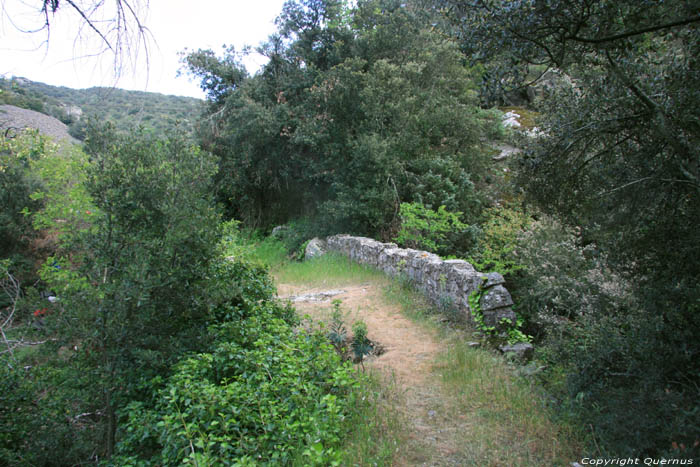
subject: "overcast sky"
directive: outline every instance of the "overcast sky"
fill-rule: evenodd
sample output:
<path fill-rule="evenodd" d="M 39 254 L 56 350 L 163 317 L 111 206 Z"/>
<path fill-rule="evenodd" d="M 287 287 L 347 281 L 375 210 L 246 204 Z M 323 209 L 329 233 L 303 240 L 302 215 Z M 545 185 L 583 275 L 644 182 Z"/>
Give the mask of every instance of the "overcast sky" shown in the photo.
<path fill-rule="evenodd" d="M 19 76 L 53 85 L 80 88 L 95 86 L 116 86 L 120 88 L 196 97 L 204 97 L 197 83 L 184 76 L 176 78 L 177 71 L 180 67 L 178 53 L 187 48 L 191 50 L 210 48 L 219 54 L 223 45 L 234 45 L 238 51 L 245 45 L 256 46 L 275 30 L 274 21 L 281 11 L 284 0 L 151 0 L 140 15 L 153 37 L 149 42 L 148 58 L 150 63 L 147 67 L 143 48 L 128 56 L 137 56 L 135 66 L 127 66 L 115 83 L 112 58 L 108 53 L 97 57 L 74 58 L 94 53 L 101 45 L 98 37 L 85 30 L 81 37 L 75 33 L 80 29 L 77 17 L 65 1 L 55 16 L 50 16 L 52 26 L 48 44 L 46 31 L 29 34 L 17 29 L 30 30 L 42 26 L 41 15 L 38 10 L 43 0 L 0 0 L 0 76 Z M 246 65 L 251 73 L 264 63 L 264 58 L 256 54 L 247 58 Z"/>

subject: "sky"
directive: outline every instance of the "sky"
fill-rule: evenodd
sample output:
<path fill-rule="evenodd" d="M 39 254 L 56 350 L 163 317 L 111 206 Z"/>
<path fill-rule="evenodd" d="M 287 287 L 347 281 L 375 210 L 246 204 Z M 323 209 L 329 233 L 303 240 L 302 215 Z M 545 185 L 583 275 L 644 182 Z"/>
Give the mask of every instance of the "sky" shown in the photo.
<path fill-rule="evenodd" d="M 246 45 L 256 46 L 275 31 L 274 20 L 282 10 L 283 0 L 132 0 L 132 4 L 142 7 L 138 14 L 142 23 L 148 28 L 147 53 L 142 44 L 124 55 L 123 71 L 116 76 L 114 70 L 114 55 L 109 52 L 99 53 L 104 43 L 89 28 L 81 27 L 82 21 L 65 1 L 56 13 L 50 15 L 50 36 L 46 30 L 30 33 L 23 31 L 40 29 L 44 21 L 39 10 L 43 0 L 0 0 L 0 76 L 9 77 L 16 76 L 53 85 L 80 88 L 96 86 L 115 86 L 119 88 L 202 98 L 204 94 L 194 80 L 185 76 L 176 77 L 180 64 L 178 53 L 184 50 L 211 49 L 220 54 L 223 44 L 234 46 L 238 51 Z M 253 73 L 265 63 L 265 58 L 257 54 L 252 54 L 243 60 L 249 72 Z M 96 25 L 107 25 L 100 19 L 112 17 L 112 12 L 105 10 L 94 17 Z M 83 0 L 75 4 L 90 4 L 91 0 Z M 112 5 L 117 0 L 108 0 L 106 4 Z M 132 46 L 139 42 L 128 41 Z"/>

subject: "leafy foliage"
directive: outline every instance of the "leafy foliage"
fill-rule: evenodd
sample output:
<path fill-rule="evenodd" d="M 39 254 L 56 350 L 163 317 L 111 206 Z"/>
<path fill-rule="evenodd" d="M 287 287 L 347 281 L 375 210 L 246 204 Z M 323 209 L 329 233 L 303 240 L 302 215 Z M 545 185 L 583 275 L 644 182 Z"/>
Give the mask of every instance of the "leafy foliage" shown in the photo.
<path fill-rule="evenodd" d="M 214 463 L 224 459 L 232 460 L 235 465 L 277 465 L 298 462 L 308 465 L 327 465 L 339 459 L 338 445 L 343 431 L 342 422 L 352 398 L 348 398 L 356 384 L 349 365 L 342 365 L 321 332 L 296 332 L 289 320 L 293 313 L 267 300 L 263 303 L 235 307 L 235 314 L 211 328 L 217 338 L 210 351 L 185 359 L 178 364 L 164 387 L 155 398 L 155 406 L 149 409 L 143 403 L 133 403 L 127 409 L 128 417 L 124 439 L 118 448 L 126 457 L 116 457 L 122 462 L 146 461 L 146 465 L 159 465 L 185 462 Z"/>
<path fill-rule="evenodd" d="M 540 335 L 546 330 L 555 334 L 561 331 L 560 327 L 568 325 L 586 315 L 613 315 L 633 305 L 635 300 L 631 283 L 608 267 L 605 256 L 594 244 L 583 245 L 580 229 L 571 229 L 548 217 L 544 216 L 518 235 L 512 255 L 521 267 L 520 272 L 513 277 L 512 283 L 519 298 L 519 311 L 526 317 L 531 330 Z"/>
<path fill-rule="evenodd" d="M 411 248 L 426 250 L 441 254 L 452 254 L 458 251 L 468 251 L 471 231 L 469 226 L 459 220 L 462 213 L 446 211 L 445 206 L 440 206 L 437 211 L 427 208 L 419 203 L 402 203 L 400 209 L 401 227 L 394 240 L 401 245 Z"/>
<path fill-rule="evenodd" d="M 11 258 L 22 279 L 31 277 L 33 268 L 31 263 L 35 256 L 30 249 L 32 240 L 37 236 L 31 227 L 31 219 L 24 214 L 39 209 L 42 205 L 41 201 L 32 197 L 32 193 L 41 187 L 41 180 L 32 174 L 30 168 L 31 164 L 47 152 L 57 150 L 46 138 L 41 137 L 36 133 L 27 133 L 14 138 L 0 137 L 0 203 L 3 207 L 0 213 L 0 258 Z"/>
<path fill-rule="evenodd" d="M 513 344 L 532 341 L 532 337 L 526 334 L 521 330 L 525 321 L 517 316 L 516 322 L 504 317 L 500 322 L 494 325 L 487 325 L 484 319 L 484 313 L 481 307 L 481 301 L 484 291 L 482 285 L 469 295 L 468 300 L 470 313 L 478 332 L 496 345 L 505 341 L 509 344 Z"/>
<path fill-rule="evenodd" d="M 60 299 L 34 316 L 42 319 L 35 336 L 44 340 L 37 354 L 26 354 L 19 363 L 1 354 L 0 386 L 3 390 L 0 423 L 9 427 L 0 438 L 0 454 L 14 463 L 70 465 L 103 458 L 115 465 L 151 462 L 156 465 L 184 462 L 215 463 L 234 458 L 242 465 L 291 463 L 326 466 L 342 457 L 339 446 L 358 383 L 351 366 L 342 364 L 322 333 L 301 330 L 293 309 L 273 302 L 274 288 L 265 268 L 247 263 L 235 221 L 219 227 L 219 216 L 210 197 L 208 184 L 216 165 L 213 158 L 179 137 L 161 139 L 145 133 L 117 134 L 111 125 L 94 129 L 86 143 L 89 159 L 79 151 L 58 156 L 39 154 L 26 168 L 44 182 L 33 198 L 42 201 L 42 209 L 33 213 L 36 227 L 56 231 L 57 255 L 47 260 L 40 274 L 48 287 L 58 293 Z"/>
<path fill-rule="evenodd" d="M 480 270 L 498 272 L 509 278 L 525 267 L 516 254 L 516 244 L 519 234 L 532 222 L 532 218 L 520 208 L 515 207 L 495 206 L 484 210 L 485 219 L 481 224 L 481 234 L 478 241 L 478 246 L 473 249 L 474 254 L 469 260 Z"/>
<path fill-rule="evenodd" d="M 346 352 L 347 331 L 343 319 L 343 313 L 341 307 L 342 300 L 336 299 L 332 301 L 332 306 L 331 321 L 329 325 L 329 330 L 327 335 L 330 342 L 339 356 L 344 356 Z"/>
<path fill-rule="evenodd" d="M 221 70 L 241 65 L 231 49 L 215 62 L 211 51 L 198 51 L 185 58 L 191 73 L 200 78 L 205 91 L 215 83 L 217 91 L 210 95 L 207 125 L 199 135 L 204 146 L 221 157 L 218 185 L 220 200 L 226 204 L 230 216 L 242 219 L 249 226 L 270 226 L 301 217 L 316 217 L 317 235 L 342 231 L 391 237 L 396 231 L 400 202 L 417 202 L 474 215 L 482 206 L 472 180 L 482 175 L 485 155 L 478 134 L 493 125 L 492 116 L 476 107 L 472 71 L 462 65 L 462 59 L 454 43 L 430 29 L 428 19 L 419 9 L 390 0 L 362 1 L 354 9 L 339 1 L 318 1 L 288 2 L 278 21 L 279 33 L 260 49 L 271 60 L 256 77 L 244 79 L 242 71 L 230 76 Z"/>
<path fill-rule="evenodd" d="M 353 337 L 351 345 L 355 359 L 355 361 L 363 362 L 364 357 L 372 351 L 372 345 L 367 335 L 368 330 L 365 321 L 360 320 L 353 323 L 352 328 Z"/>
<path fill-rule="evenodd" d="M 73 379 L 75 390 L 65 404 L 73 410 L 101 414 L 94 423 L 99 429 L 89 430 L 99 441 L 98 446 L 84 447 L 105 455 L 111 454 L 115 441 L 118 409 L 129 399 L 138 396 L 142 382 L 166 371 L 183 351 L 203 345 L 208 312 L 202 282 L 206 276 L 209 260 L 215 253 L 218 217 L 207 196 L 207 181 L 215 167 L 212 158 L 179 139 L 161 140 L 143 135 L 116 136 L 111 128 L 106 127 L 92 135 L 87 147 L 91 154 L 91 162 L 78 158 L 70 163 L 45 158 L 36 162 L 37 173 L 46 178 L 45 192 L 37 197 L 44 200 L 46 209 L 36 215 L 37 226 L 61 230 L 59 256 L 47 259 L 40 276 L 61 297 L 56 310 L 45 317 L 44 331 L 51 335 L 54 351 L 63 345 L 75 349 L 71 359 L 58 362 L 62 377 Z"/>
<path fill-rule="evenodd" d="M 585 423 L 595 425 L 609 455 L 665 454 L 673 443 L 691 446 L 698 436 L 683 432 L 678 421 L 698 426 L 697 390 L 700 374 L 696 316 L 700 270 L 698 251 L 700 240 L 696 219 L 700 213 L 698 94 L 699 18 L 696 2 L 629 0 L 610 2 L 600 0 L 459 2 L 447 0 L 435 3 L 449 7 L 448 15 L 466 53 L 487 68 L 491 84 L 521 86 L 534 67 L 553 68 L 561 79 L 541 107 L 544 136 L 532 140 L 516 176 L 529 201 L 582 230 L 577 236 L 540 226 L 536 248 L 522 250 L 532 289 L 528 314 L 533 315 L 538 299 L 558 309 L 553 315 L 585 313 L 577 332 L 561 336 L 571 358 L 564 358 L 569 385 L 581 390 L 579 415 Z M 633 299 L 611 287 L 621 276 L 633 285 Z M 653 429 L 633 429 L 630 422 Z M 659 415 L 658 423 L 647 418 L 651 414 Z M 651 389 L 662 387 L 667 397 Z"/>

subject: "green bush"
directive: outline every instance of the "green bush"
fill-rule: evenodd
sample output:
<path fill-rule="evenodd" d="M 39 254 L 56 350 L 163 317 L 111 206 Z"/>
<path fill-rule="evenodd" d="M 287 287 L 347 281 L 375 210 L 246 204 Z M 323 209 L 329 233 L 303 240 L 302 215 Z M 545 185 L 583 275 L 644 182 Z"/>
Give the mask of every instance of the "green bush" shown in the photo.
<path fill-rule="evenodd" d="M 480 226 L 482 231 L 470 262 L 476 266 L 480 271 L 497 271 L 508 278 L 525 267 L 515 253 L 517 240 L 519 235 L 531 224 L 532 218 L 528 213 L 517 207 L 501 206 L 496 206 L 484 210 L 485 219 Z"/>
<path fill-rule="evenodd" d="M 31 243 L 37 233 L 32 229 L 31 218 L 25 215 L 42 207 L 42 201 L 32 197 L 32 193 L 41 188 L 41 180 L 32 174 L 31 165 L 39 159 L 55 152 L 56 146 L 36 132 L 26 132 L 14 138 L 0 137 L 0 207 L 0 258 L 11 258 L 15 266 L 15 272 L 24 282 L 33 279 L 35 254 L 31 249 Z"/>
<path fill-rule="evenodd" d="M 404 8 L 400 1 L 362 2 L 354 5 L 331 2 L 291 2 L 277 21 L 280 36 L 291 40 L 264 45 L 284 60 L 270 62 L 261 73 L 248 77 L 235 50 L 228 48 L 220 58 L 211 50 L 194 51 L 185 58 L 189 69 L 209 95 L 207 117 L 214 125 L 202 125 L 200 135 L 203 146 L 221 157 L 217 193 L 229 216 L 242 220 L 248 226 L 266 228 L 310 215 L 321 219 L 319 230 L 288 247 L 292 251 L 312 236 L 342 232 L 390 239 L 396 234 L 400 202 L 416 202 L 476 216 L 484 198 L 473 186 L 487 172 L 489 149 L 481 138 L 498 130 L 495 114 L 478 108 L 476 84 L 480 77 L 478 71 L 467 67 L 455 43 L 438 33 L 420 8 Z M 320 44 L 313 37 L 326 37 Z M 317 17 L 327 18 L 318 24 Z"/>
<path fill-rule="evenodd" d="M 39 362 L 43 369 L 59 372 L 54 389 L 60 399 L 71 385 L 76 396 L 65 396 L 64 416 L 74 419 L 76 414 L 100 412 L 99 416 L 80 419 L 85 429 L 72 431 L 76 446 L 88 446 L 82 453 L 88 457 L 73 459 L 70 464 L 83 462 L 90 456 L 109 457 L 113 449 L 118 421 L 117 412 L 131 400 L 151 397 L 142 383 L 156 376 L 166 374 L 183 353 L 205 348 L 209 340 L 206 327 L 211 317 L 210 304 L 214 299 L 207 289 L 211 261 L 217 254 L 218 215 L 208 195 L 208 181 L 214 166 L 214 160 L 180 138 L 159 139 L 140 132 L 118 136 L 107 127 L 91 133 L 87 146 L 91 159 L 81 153 L 68 153 L 54 160 L 43 158 L 31 166 L 44 181 L 43 192 L 33 194 L 44 203 L 44 209 L 34 215 L 36 225 L 56 232 L 60 248 L 57 255 L 47 260 L 39 273 L 47 288 L 57 293 L 60 299 L 43 319 L 45 345 L 40 348 L 51 354 L 68 354 L 69 357 Z M 232 297 L 245 294 L 251 284 L 224 284 Z M 28 442 L 34 451 L 43 440 L 34 439 Z"/>
<path fill-rule="evenodd" d="M 527 332 L 536 334 L 540 340 L 539 355 L 551 369 L 544 381 L 558 401 L 559 412 L 590 429 L 600 452 L 589 451 L 591 455 L 634 457 L 664 455 L 683 458 L 698 456 L 697 446 L 692 446 L 700 437 L 700 411 L 697 406 L 699 392 L 692 379 L 700 376 L 695 363 L 698 348 L 688 345 L 699 328 L 683 312 L 671 309 L 679 290 L 669 290 L 666 294 L 642 301 L 639 293 L 626 278 L 609 270 L 605 256 L 592 244 L 584 245 L 577 229 L 569 228 L 550 218 L 544 216 L 519 235 L 513 253 L 523 268 L 513 276 L 509 286 L 516 300 L 518 312 L 526 317 Z M 681 289 L 692 304 L 693 288 Z"/>
<path fill-rule="evenodd" d="M 556 371 L 563 372 L 564 378 L 554 385 L 551 372 L 547 383 L 552 394 L 560 399 L 559 411 L 579 424 L 589 427 L 598 447 L 598 452 L 588 451 L 596 455 L 628 457 L 700 458 L 700 411 L 698 404 L 700 392 L 692 379 L 699 377 L 695 361 L 697 353 L 685 343 L 697 335 L 697 325 L 681 321 L 681 314 L 676 314 L 678 320 L 669 322 L 658 314 L 638 309 L 631 309 L 617 314 L 591 314 L 582 317 L 576 325 L 559 334 L 552 334 L 539 354 Z"/>
<path fill-rule="evenodd" d="M 511 253 L 512 263 L 518 265 L 518 273 L 510 277 L 511 290 L 516 298 L 518 312 L 526 319 L 528 333 L 542 336 L 548 332 L 558 332 L 555 328 L 565 326 L 585 315 L 614 314 L 617 310 L 635 306 L 630 284 L 621 276 L 610 270 L 606 265 L 604 256 L 593 244 L 583 245 L 578 230 L 566 227 L 554 219 L 544 216 L 519 233 L 515 246 Z"/>
<path fill-rule="evenodd" d="M 369 354 L 372 350 L 372 346 L 371 342 L 367 336 L 368 331 L 366 323 L 361 320 L 354 323 L 353 322 L 352 329 L 353 336 L 351 345 L 353 352 L 355 361 L 362 363 L 365 356 Z"/>
<path fill-rule="evenodd" d="M 312 238 L 318 236 L 327 234 L 328 230 L 320 225 L 317 219 L 309 218 L 298 218 L 287 223 L 277 236 L 277 239 L 282 242 L 290 257 L 297 260 L 301 260 L 304 256 L 306 243 Z"/>
<path fill-rule="evenodd" d="M 211 351 L 188 358 L 179 363 L 164 389 L 159 392 L 154 408 L 148 410 L 141 402 L 128 406 L 124 438 L 119 447 L 119 452 L 153 454 L 132 456 L 132 461 L 137 458 L 147 465 L 171 465 L 196 460 L 205 464 L 215 464 L 222 461 L 271 465 L 283 465 L 295 462 L 306 465 L 329 465 L 340 458 L 338 448 L 344 428 L 342 423 L 352 401 L 349 397 L 356 384 L 351 366 L 342 363 L 327 341 L 326 336 L 318 332 L 296 331 L 284 318 L 286 311 L 271 301 L 251 306 L 244 319 L 229 321 L 216 326 L 217 343 Z"/>
<path fill-rule="evenodd" d="M 103 436 L 103 431 L 95 428 L 95 421 L 101 417 L 99 401 L 90 403 L 90 394 L 80 387 L 93 375 L 83 372 L 77 372 L 59 359 L 56 350 L 44 347 L 40 364 L 35 360 L 24 360 L 19 364 L 7 358 L 7 354 L 0 355 L 0 458 L 8 465 L 77 465 L 92 457 Z"/>
<path fill-rule="evenodd" d="M 424 250 L 443 255 L 455 254 L 457 252 L 463 252 L 471 247 L 473 236 L 473 230 L 460 220 L 462 212 L 449 212 L 444 206 L 440 206 L 437 211 L 431 209 L 419 203 L 402 203 L 400 209 L 401 227 L 394 240 L 401 245 L 406 247 Z"/>

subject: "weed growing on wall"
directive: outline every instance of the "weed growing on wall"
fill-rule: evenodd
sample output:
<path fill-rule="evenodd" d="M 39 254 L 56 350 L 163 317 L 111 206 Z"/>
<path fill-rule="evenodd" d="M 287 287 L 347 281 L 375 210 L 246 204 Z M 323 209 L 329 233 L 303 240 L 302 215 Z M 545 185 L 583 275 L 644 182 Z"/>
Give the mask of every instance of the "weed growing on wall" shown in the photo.
<path fill-rule="evenodd" d="M 522 342 L 531 342 L 533 337 L 524 333 L 521 329 L 523 325 L 523 320 L 517 317 L 515 322 L 506 318 L 501 319 L 497 325 L 487 325 L 484 318 L 484 313 L 481 307 L 480 302 L 485 290 L 482 285 L 468 296 L 468 301 L 472 318 L 478 331 L 488 339 L 497 343 L 500 341 L 505 341 L 509 344 L 514 344 Z"/>

